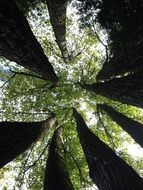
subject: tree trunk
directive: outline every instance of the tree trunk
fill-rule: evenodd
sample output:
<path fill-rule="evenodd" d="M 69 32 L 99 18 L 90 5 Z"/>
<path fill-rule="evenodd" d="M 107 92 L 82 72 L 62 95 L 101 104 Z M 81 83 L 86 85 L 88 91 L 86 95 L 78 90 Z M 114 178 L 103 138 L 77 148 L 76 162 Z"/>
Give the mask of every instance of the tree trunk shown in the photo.
<path fill-rule="evenodd" d="M 73 112 L 77 125 L 77 130 L 82 147 L 89 167 L 90 176 L 95 184 L 98 186 L 99 190 L 142 190 L 143 188 L 143 179 L 133 170 L 134 169 L 127 164 L 126 164 L 124 160 L 123 160 L 115 154 L 111 148 L 110 148 L 103 142 L 93 133 L 89 130 L 81 115 L 74 109 Z"/>
<path fill-rule="evenodd" d="M 61 127 L 57 128 L 53 135 L 49 150 L 49 157 L 48 157 L 46 169 L 45 174 L 44 190 L 74 190 L 74 189 L 70 180 L 69 175 L 67 171 L 64 159 L 63 151 L 62 146 L 60 135 L 61 133 Z"/>
<path fill-rule="evenodd" d="M 52 25 L 56 40 L 57 43 L 60 49 L 63 58 L 66 63 L 69 62 L 69 56 L 66 43 L 66 16 L 67 4 L 67 0 L 46 0 L 49 12 L 50 17 L 50 21 Z"/>
<path fill-rule="evenodd" d="M 45 55 L 42 48 L 33 34 L 28 23 L 28 22 L 22 13 L 18 8 L 13 0 L 3 0 L 5 1 L 0 1 L 0 50 L 0 56 L 2 56 L 10 60 L 15 62 L 20 65 L 26 68 L 39 74 L 45 79 L 50 80 L 53 82 L 57 82 L 58 79 L 55 73 L 51 64 L 48 59 Z"/>
<path fill-rule="evenodd" d="M 129 36 L 129 38 L 127 42 L 125 43 L 115 51 L 113 58 L 112 58 L 108 61 L 104 63 L 103 67 L 99 72 L 96 77 L 97 80 L 105 80 L 110 79 L 117 76 L 126 74 L 127 73 L 136 72 L 142 70 L 143 70 L 143 51 L 142 53 L 143 45 L 143 27 L 141 27 L 135 32 L 133 36 Z"/>
<path fill-rule="evenodd" d="M 140 123 L 118 112 L 112 108 L 112 107 L 105 104 L 98 104 L 97 107 L 102 110 L 106 112 L 111 118 L 114 121 L 124 130 L 130 135 L 131 135 L 131 136 L 139 145 L 143 147 L 143 124 Z"/>
<path fill-rule="evenodd" d="M 127 104 L 143 108 L 143 75 L 142 70 L 141 72 L 137 72 L 124 77 L 120 78 L 113 79 L 109 81 L 91 84 L 81 84 L 81 87 L 89 91 L 94 92 L 98 94 L 111 99 L 117 101 Z"/>
<path fill-rule="evenodd" d="M 30 147 L 32 143 L 36 142 L 46 130 L 48 130 L 55 120 L 55 117 L 50 117 L 46 120 L 41 122 L 0 122 L 0 168 L 1 168 L 8 163 L 14 159 L 19 155 L 25 151 Z"/>

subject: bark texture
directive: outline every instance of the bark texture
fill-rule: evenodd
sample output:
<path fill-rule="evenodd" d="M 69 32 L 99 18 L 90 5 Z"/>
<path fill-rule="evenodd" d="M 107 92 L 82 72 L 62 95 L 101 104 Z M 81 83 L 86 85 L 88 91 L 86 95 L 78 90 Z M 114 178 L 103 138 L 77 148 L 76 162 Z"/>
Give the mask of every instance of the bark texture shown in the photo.
<path fill-rule="evenodd" d="M 92 84 L 81 84 L 81 87 L 87 90 L 111 99 L 114 100 L 127 104 L 143 108 L 143 73 L 142 71 L 120 78 L 116 78 L 109 81 L 96 83 Z"/>
<path fill-rule="evenodd" d="M 66 63 L 69 61 L 69 56 L 66 43 L 66 16 L 67 4 L 67 0 L 46 0 L 49 12 L 50 17 L 50 21 L 52 25 L 56 40 L 57 43 L 60 49 L 63 58 Z"/>
<path fill-rule="evenodd" d="M 82 147 L 89 167 L 90 175 L 94 183 L 98 186 L 99 190 L 142 190 L 143 188 L 143 179 L 123 160 L 115 154 L 111 148 L 110 148 L 103 142 L 94 134 L 89 130 L 82 116 L 74 109 L 73 112 L 77 125 L 77 130 Z"/>
<path fill-rule="evenodd" d="M 0 122 L 0 168 L 1 168 L 14 159 L 19 155 L 28 149 L 32 144 L 33 143 L 37 141 L 46 130 L 48 130 L 51 125 L 55 119 L 53 118 L 55 117 L 50 117 L 46 120 L 41 122 Z"/>
<path fill-rule="evenodd" d="M 58 128 L 57 128 L 53 135 L 49 150 L 49 156 L 47 162 L 47 164 L 45 174 L 44 190 L 74 190 L 74 188 L 73 187 L 67 171 L 64 159 L 63 151 L 62 146 L 60 135 L 61 133 L 61 127 L 60 127 Z"/>
<path fill-rule="evenodd" d="M 129 36 L 129 37 L 128 41 L 124 42 L 124 44 L 120 45 L 116 51 L 115 52 L 113 58 L 110 58 L 110 60 L 104 63 L 103 67 L 99 72 L 97 76 L 96 75 L 97 80 L 105 80 L 110 79 L 119 75 L 122 75 L 127 73 L 136 72 L 140 70 L 143 70 L 143 51 L 142 53 L 143 45 L 143 27 L 141 27 L 133 34 L 135 35 Z"/>
<path fill-rule="evenodd" d="M 143 147 L 143 124 L 132 119 L 126 116 L 121 113 L 118 112 L 110 106 L 109 106 L 105 104 L 98 104 L 97 107 L 102 110 L 106 112 L 111 118 L 114 121 L 124 130 L 141 146 Z"/>
<path fill-rule="evenodd" d="M 14 0 L 3 0 L 5 1 L 0 1 L 0 56 L 2 56 L 10 60 L 15 62 L 20 65 L 26 68 L 39 74 L 45 79 L 50 80 L 53 82 L 57 82 L 58 79 L 51 64 L 48 59 L 45 55 L 42 48 L 33 34 L 27 20 L 26 19 L 15 3 Z"/>

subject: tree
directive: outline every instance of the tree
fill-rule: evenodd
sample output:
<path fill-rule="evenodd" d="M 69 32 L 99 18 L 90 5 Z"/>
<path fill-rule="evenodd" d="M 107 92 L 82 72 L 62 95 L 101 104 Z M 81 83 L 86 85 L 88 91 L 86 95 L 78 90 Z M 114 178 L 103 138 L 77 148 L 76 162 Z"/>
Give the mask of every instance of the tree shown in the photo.
<path fill-rule="evenodd" d="M 0 164 L 0 168 L 1 168 L 9 162 L 13 160 L 15 158 L 20 154 L 27 150 L 31 145 L 33 143 L 37 141 L 41 136 L 44 133 L 48 130 L 49 130 L 50 126 L 53 125 L 53 121 L 55 121 L 55 117 L 49 117 L 47 120 L 39 122 L 0 122 Z"/>
<path fill-rule="evenodd" d="M 119 101 L 123 103 L 136 106 L 141 108 L 143 107 L 142 92 L 142 87 L 143 89 L 142 82 L 142 71 L 131 74 L 130 75 L 119 78 L 116 78 L 109 81 L 96 83 L 92 84 L 87 84 L 85 83 L 81 84 L 81 87 L 87 90 L 101 95 L 109 98 L 113 100 Z"/>
<path fill-rule="evenodd" d="M 114 121 L 128 133 L 129 133 L 134 140 L 141 146 L 143 147 L 143 124 L 136 121 L 118 112 L 110 106 L 105 104 L 98 104 L 97 107 L 99 109 L 102 111 L 102 110 L 106 112 L 112 119 Z"/>
<path fill-rule="evenodd" d="M 47 3 L 50 16 L 50 21 L 52 25 L 55 35 L 57 43 L 61 51 L 63 58 L 66 63 L 69 61 L 69 56 L 66 43 L 66 16 L 67 4 L 67 0 L 55 1 L 53 2 L 52 0 L 48 0 L 46 1 Z"/>
<path fill-rule="evenodd" d="M 46 170 L 45 175 L 44 190 L 53 190 L 59 189 L 72 190 L 74 189 L 70 180 L 68 172 L 66 168 L 62 147 L 63 146 L 62 143 L 60 136 L 62 128 L 63 127 L 60 127 L 55 130 L 55 131 L 51 141 L 49 150 L 49 154 L 47 162 Z"/>
<path fill-rule="evenodd" d="M 121 45 L 120 46 L 114 53 L 114 56 L 113 56 L 108 60 L 104 63 L 102 68 L 96 76 L 97 80 L 108 80 L 114 77 L 114 78 L 120 76 L 121 74 L 121 76 L 139 71 L 143 69 L 142 60 L 142 50 L 141 52 L 142 46 L 142 28 L 139 27 L 132 36 L 129 36 L 129 39 Z"/>
<path fill-rule="evenodd" d="M 133 169 L 128 165 L 120 158 L 104 143 L 94 134 L 89 130 L 81 115 L 75 110 L 77 109 L 73 109 L 73 113 L 77 124 L 77 129 L 81 144 L 86 157 L 86 158 L 89 168 L 90 175 L 95 184 L 97 185 L 99 189 L 105 190 L 124 189 L 122 190 L 133 189 L 139 189 L 138 190 L 143 188 L 143 182 L 142 178 L 139 177 L 137 173 L 135 173 Z"/>
<path fill-rule="evenodd" d="M 79 4 L 79 11 L 82 15 L 82 22 L 86 25 L 88 25 L 92 30 L 96 21 L 108 32 L 110 40 L 109 39 L 109 44 L 108 48 L 110 53 L 109 53 L 108 57 L 104 63 L 103 62 L 103 67 L 100 71 L 97 76 L 97 80 L 105 80 L 122 75 L 137 71 L 142 70 L 142 50 L 141 52 L 142 46 L 142 17 L 141 10 L 143 6 L 142 1 L 135 2 L 134 0 L 128 1 L 123 0 L 119 2 L 115 2 L 114 0 L 107 1 L 103 0 L 102 1 L 98 0 L 89 2 L 85 0 Z M 139 2 L 140 6 L 137 6 Z"/>
<path fill-rule="evenodd" d="M 99 22 L 103 28 L 105 28 L 107 32 L 108 32 L 110 37 L 113 42 L 116 41 L 115 45 L 116 47 L 122 42 L 129 38 L 142 24 L 142 15 L 141 10 L 143 6 L 143 5 L 142 1 L 140 1 L 136 2 L 132 0 L 130 1 L 125 1 L 123 0 L 119 2 L 115 2 L 114 0 L 107 1 L 103 0 L 102 1 L 98 0 L 94 1 L 95 0 L 90 1 L 84 0 L 85 1 L 78 0 L 78 2 L 80 2 L 79 6 L 79 10 L 82 15 L 84 21 L 86 21 L 90 24 L 91 23 L 89 17 L 91 18 L 92 17 L 94 22 Z M 140 5 L 140 6 L 137 5 L 141 4 Z"/>
<path fill-rule="evenodd" d="M 114 78 L 120 76 L 120 75 L 123 76 L 126 74 L 128 74 L 140 71 L 141 69 L 141 72 L 143 68 L 142 61 L 142 50 L 141 52 L 142 46 L 142 40 L 141 42 L 142 34 L 142 27 L 141 29 L 137 29 L 137 30 L 133 36 L 131 36 L 129 40 L 120 48 L 115 52 L 113 57 L 111 57 L 108 61 L 104 63 L 103 67 L 99 72 L 97 76 L 96 75 L 97 80 L 108 80 L 114 77 Z"/>
<path fill-rule="evenodd" d="M 13 61 L 20 65 L 25 67 L 39 74 L 45 79 L 51 80 L 52 82 L 56 82 L 58 79 L 55 73 L 51 64 L 48 59 L 45 55 L 40 45 L 35 37 L 32 32 L 28 23 L 26 19 L 18 8 L 13 0 L 11 1 L 5 1 L 0 3 L 0 12 L 1 16 L 0 20 L 1 24 L 0 37 L 0 55 L 5 57 L 11 61 Z"/>

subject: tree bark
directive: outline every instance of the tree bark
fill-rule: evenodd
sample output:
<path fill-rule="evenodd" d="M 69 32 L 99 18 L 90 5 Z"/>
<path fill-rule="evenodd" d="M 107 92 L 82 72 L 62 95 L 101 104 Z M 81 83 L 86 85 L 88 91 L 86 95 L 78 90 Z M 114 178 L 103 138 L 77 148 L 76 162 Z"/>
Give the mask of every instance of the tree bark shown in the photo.
<path fill-rule="evenodd" d="M 67 4 L 67 0 L 46 0 L 49 12 L 50 17 L 50 21 L 52 25 L 56 40 L 57 43 L 60 49 L 63 58 L 66 63 L 69 62 L 69 56 L 66 43 L 66 16 Z"/>
<path fill-rule="evenodd" d="M 73 112 L 77 125 L 77 130 L 82 147 L 88 164 L 90 175 L 94 183 L 98 186 L 99 190 L 142 190 L 143 188 L 143 179 L 135 172 L 131 166 L 130 166 L 123 160 L 115 154 L 111 148 L 110 148 L 103 142 L 93 133 L 89 130 L 81 115 L 74 109 L 73 108 Z"/>
<path fill-rule="evenodd" d="M 47 164 L 45 174 L 44 190 L 74 190 L 74 188 L 73 187 L 67 171 L 64 159 L 63 151 L 62 146 L 60 135 L 61 133 L 61 127 L 60 127 L 58 128 L 57 128 L 53 135 L 49 150 L 49 156 L 47 162 Z"/>
<path fill-rule="evenodd" d="M 142 71 L 120 78 L 116 78 L 109 81 L 96 83 L 92 84 L 85 84 L 87 83 L 81 84 L 81 87 L 87 90 L 111 99 L 117 101 L 127 104 L 143 108 L 143 75 Z"/>
<path fill-rule="evenodd" d="M 57 82 L 58 79 L 55 73 L 51 64 L 48 59 L 45 55 L 42 48 L 33 34 L 27 20 L 26 19 L 22 13 L 18 8 L 15 3 L 14 0 L 3 0 L 5 1 L 0 1 L 0 26 L 1 24 L 0 31 L 0 56 L 2 56 L 10 60 L 15 62 L 20 65 L 26 68 L 39 74 L 45 79 L 50 80 L 53 82 Z"/>
<path fill-rule="evenodd" d="M 127 42 L 121 45 L 120 46 L 115 52 L 113 58 L 112 58 L 108 61 L 104 63 L 103 67 L 99 72 L 96 77 L 97 80 L 108 80 L 114 77 L 114 78 L 120 75 L 123 75 L 127 73 L 136 72 L 142 70 L 143 70 L 143 51 L 142 53 L 143 45 L 143 27 L 141 27 L 133 34 L 135 35 L 130 36 Z"/>
<path fill-rule="evenodd" d="M 105 104 L 98 104 L 97 107 L 98 108 L 104 111 L 110 116 L 112 120 L 116 122 L 119 126 L 129 134 L 142 148 L 143 146 L 143 124 L 136 121 L 118 112 L 110 106 L 109 106 Z"/>
<path fill-rule="evenodd" d="M 49 117 L 47 120 L 40 122 L 0 122 L 0 168 L 1 168 L 14 159 L 19 155 L 28 149 L 32 144 L 33 143 L 37 141 L 46 130 L 48 130 L 55 120 L 55 117 L 51 116 L 53 117 Z"/>

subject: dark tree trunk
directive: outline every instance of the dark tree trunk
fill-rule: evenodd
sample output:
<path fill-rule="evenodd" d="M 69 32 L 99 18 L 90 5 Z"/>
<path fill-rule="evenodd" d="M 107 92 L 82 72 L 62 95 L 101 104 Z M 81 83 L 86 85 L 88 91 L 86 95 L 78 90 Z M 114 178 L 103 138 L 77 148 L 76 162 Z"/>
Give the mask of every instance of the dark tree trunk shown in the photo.
<path fill-rule="evenodd" d="M 81 87 L 87 90 L 111 99 L 114 100 L 119 101 L 123 103 L 143 108 L 143 73 L 142 71 L 140 72 L 136 72 L 135 74 L 131 74 L 127 76 L 121 78 L 113 79 L 109 81 L 91 84 L 81 84 Z"/>
<path fill-rule="evenodd" d="M 107 62 L 104 63 L 103 67 L 99 72 L 97 75 L 97 80 L 105 80 L 110 79 L 117 76 L 122 75 L 127 73 L 136 72 L 140 70 L 143 70 L 143 51 L 142 53 L 143 45 L 143 28 L 141 27 L 138 31 L 137 30 L 133 36 L 129 36 L 128 42 L 125 43 L 115 51 L 113 58 L 112 58 Z"/>
<path fill-rule="evenodd" d="M 1 168 L 8 163 L 14 159 L 19 155 L 25 151 L 30 147 L 32 143 L 36 142 L 46 130 L 48 130 L 50 126 L 53 122 L 55 120 L 54 117 L 50 117 L 46 120 L 41 122 L 0 122 L 0 168 Z"/>
<path fill-rule="evenodd" d="M 50 80 L 53 82 L 57 82 L 58 79 L 55 73 L 51 64 L 48 59 L 45 55 L 42 48 L 33 34 L 28 23 L 28 22 L 22 13 L 18 8 L 15 3 L 14 0 L 3 0 L 5 1 L 0 1 L 0 56 L 3 56 L 11 61 L 13 61 L 22 66 L 41 75 L 44 79 Z"/>
<path fill-rule="evenodd" d="M 50 21 L 52 25 L 53 29 L 56 39 L 56 41 L 59 47 L 62 54 L 63 58 L 66 63 L 69 61 L 69 56 L 66 43 L 66 16 L 67 4 L 67 0 L 46 0 L 49 12 L 50 17 Z"/>
<path fill-rule="evenodd" d="M 47 164 L 45 174 L 44 190 L 74 190 L 74 188 L 73 187 L 67 171 L 64 159 L 63 151 L 62 146 L 60 135 L 61 133 L 61 127 L 60 127 L 58 128 L 57 128 L 53 135 L 49 150 L 49 156 L 47 162 Z"/>
<path fill-rule="evenodd" d="M 143 179 L 133 170 L 134 169 L 127 164 L 126 164 L 124 160 L 123 160 L 115 154 L 111 148 L 110 148 L 103 142 L 93 133 L 89 130 L 81 115 L 74 109 L 73 111 L 75 119 L 76 119 L 78 135 L 88 164 L 90 173 L 90 176 L 96 185 L 98 186 L 99 190 L 142 190 L 143 188 Z"/>
<path fill-rule="evenodd" d="M 111 118 L 114 121 L 120 126 L 121 126 L 123 130 L 124 130 L 129 134 L 130 134 L 133 139 L 141 146 L 143 147 L 143 124 L 140 123 L 120 113 L 113 109 L 112 107 L 105 104 L 98 104 L 97 107 L 102 110 L 106 112 Z"/>

